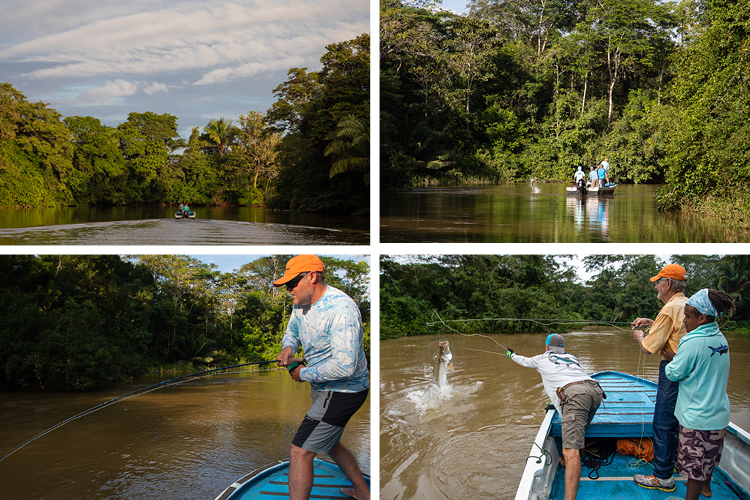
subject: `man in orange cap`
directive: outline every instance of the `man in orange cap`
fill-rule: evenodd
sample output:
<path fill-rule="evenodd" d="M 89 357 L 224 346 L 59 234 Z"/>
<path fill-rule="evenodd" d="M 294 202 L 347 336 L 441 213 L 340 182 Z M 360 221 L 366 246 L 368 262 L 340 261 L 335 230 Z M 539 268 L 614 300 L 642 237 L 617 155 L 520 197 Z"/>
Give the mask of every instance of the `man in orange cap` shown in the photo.
<path fill-rule="evenodd" d="M 353 483 L 353 489 L 341 488 L 341 493 L 359 499 L 369 499 L 369 489 L 352 453 L 339 442 L 345 425 L 366 400 L 369 388 L 369 374 L 363 346 L 363 328 L 359 308 L 353 300 L 343 292 L 326 284 L 324 263 L 315 255 L 298 255 L 288 262 L 283 276 L 272 284 L 276 287 L 285 286 L 293 298 L 293 310 L 282 341 L 282 350 L 277 357 L 280 366 L 289 367 L 293 365 L 293 357 L 301 345 L 304 351 L 306 366 L 299 365 L 289 371 L 295 382 L 310 382 L 312 404 L 290 446 L 289 488 L 291 500 L 307 500 L 311 492 L 314 474 L 313 459 L 317 453 L 328 454 Z"/>
<path fill-rule="evenodd" d="M 664 304 L 656 319 L 638 318 L 631 323 L 634 339 L 645 354 L 660 353 L 661 358 L 657 393 L 653 419 L 654 473 L 648 476 L 637 474 L 634 477 L 635 482 L 644 488 L 657 489 L 669 492 L 675 490 L 674 469 L 678 444 L 679 424 L 674 414 L 680 383 L 671 381 L 666 377 L 665 368 L 669 362 L 663 351 L 670 350 L 676 354 L 681 337 L 687 333 L 683 322 L 685 306 L 689 298 L 685 297 L 687 273 L 681 265 L 669 264 L 650 280 L 654 283 L 657 296 Z M 650 331 L 647 337 L 640 328 L 650 325 Z"/>

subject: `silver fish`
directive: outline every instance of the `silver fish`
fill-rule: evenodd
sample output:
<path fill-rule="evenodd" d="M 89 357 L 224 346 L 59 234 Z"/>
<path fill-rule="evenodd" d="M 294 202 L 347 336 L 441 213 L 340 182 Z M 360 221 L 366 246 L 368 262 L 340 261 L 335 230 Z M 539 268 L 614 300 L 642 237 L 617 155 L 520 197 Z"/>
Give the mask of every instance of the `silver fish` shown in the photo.
<path fill-rule="evenodd" d="M 433 383 L 442 390 L 447 384 L 447 370 L 454 370 L 452 362 L 452 355 L 450 351 L 448 341 L 441 341 L 438 345 L 438 355 L 435 364 L 433 375 Z"/>

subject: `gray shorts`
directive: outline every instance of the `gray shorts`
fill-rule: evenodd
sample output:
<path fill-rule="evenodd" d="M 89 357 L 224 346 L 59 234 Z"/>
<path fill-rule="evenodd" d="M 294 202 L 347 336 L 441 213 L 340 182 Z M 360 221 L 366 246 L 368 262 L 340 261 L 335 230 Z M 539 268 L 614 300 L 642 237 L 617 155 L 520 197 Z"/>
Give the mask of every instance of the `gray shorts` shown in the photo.
<path fill-rule="evenodd" d="M 594 417 L 601 403 L 603 392 L 597 384 L 591 383 L 582 383 L 568 386 L 564 391 L 565 401 L 561 402 L 562 445 L 563 449 L 582 449 L 585 445 L 585 433 Z"/>
<path fill-rule="evenodd" d="M 311 452 L 316 453 L 329 454 L 330 449 L 340 442 L 345 426 L 353 415 L 364 403 L 368 394 L 368 389 L 355 393 L 347 393 L 328 391 L 311 391 L 312 404 L 294 438 L 292 444 Z"/>

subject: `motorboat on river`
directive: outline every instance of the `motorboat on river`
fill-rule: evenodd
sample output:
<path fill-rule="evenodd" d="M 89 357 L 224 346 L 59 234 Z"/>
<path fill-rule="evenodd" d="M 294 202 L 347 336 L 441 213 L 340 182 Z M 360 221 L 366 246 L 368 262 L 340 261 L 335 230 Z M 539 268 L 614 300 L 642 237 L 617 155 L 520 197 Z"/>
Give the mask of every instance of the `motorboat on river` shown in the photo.
<path fill-rule="evenodd" d="M 177 210 L 175 214 L 175 218 L 178 219 L 195 219 L 196 216 L 194 211 L 190 210 L 186 211 L 181 210 Z"/>
<path fill-rule="evenodd" d="M 590 469 L 584 460 L 577 498 L 581 500 L 605 499 L 616 500 L 685 498 L 687 481 L 675 473 L 676 490 L 668 495 L 662 491 L 642 488 L 633 481 L 634 474 L 652 475 L 653 469 L 649 463 L 631 456 L 620 454 L 604 442 L 624 438 L 652 437 L 652 422 L 657 390 L 657 383 L 623 373 L 606 370 L 591 376 L 597 380 L 607 396 L 602 402 L 586 434 L 586 448 L 599 450 L 599 455 Z M 561 447 L 561 419 L 556 409 L 551 404 L 532 446 L 515 498 L 517 500 L 563 500 L 565 487 L 565 468 L 560 465 Z M 750 499 L 750 434 L 730 422 L 724 440 L 724 448 L 720 462 L 712 476 L 712 500 L 727 500 Z M 603 458 L 601 450 L 612 449 L 612 454 Z"/>
<path fill-rule="evenodd" d="M 218 496 L 215 500 L 276 500 L 280 498 L 289 498 L 289 460 L 283 460 L 258 469 L 245 476 L 234 483 Z M 314 462 L 314 479 L 310 498 L 321 499 L 340 499 L 349 498 L 340 493 L 339 488 L 353 488 L 352 484 L 338 466 L 334 463 L 316 458 Z M 368 475 L 363 474 L 369 488 L 370 480 Z"/>
<path fill-rule="evenodd" d="M 618 184 L 612 183 L 608 183 L 601 187 L 592 187 L 588 186 L 584 188 L 580 188 L 577 186 L 567 186 L 566 189 L 568 195 L 588 196 L 612 196 L 617 185 Z"/>

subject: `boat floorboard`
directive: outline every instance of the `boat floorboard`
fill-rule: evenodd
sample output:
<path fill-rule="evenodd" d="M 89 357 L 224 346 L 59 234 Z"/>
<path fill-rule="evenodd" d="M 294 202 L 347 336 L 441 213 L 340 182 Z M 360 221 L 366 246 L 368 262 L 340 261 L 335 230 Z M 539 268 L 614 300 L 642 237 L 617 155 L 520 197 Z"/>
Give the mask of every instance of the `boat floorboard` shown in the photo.
<path fill-rule="evenodd" d="M 634 474 L 651 475 L 654 467 L 649 463 L 639 462 L 634 457 L 626 456 L 615 453 L 612 463 L 599 469 L 599 479 L 590 479 L 589 475 L 593 470 L 583 466 L 576 500 L 661 500 L 684 499 L 686 494 L 686 481 L 675 473 L 676 489 L 672 492 L 648 489 L 638 486 L 633 479 Z M 722 472 L 717 470 L 712 480 L 713 500 L 738 500 L 738 496 L 726 485 L 726 478 Z M 549 500 L 564 499 L 565 467 L 558 467 Z"/>

